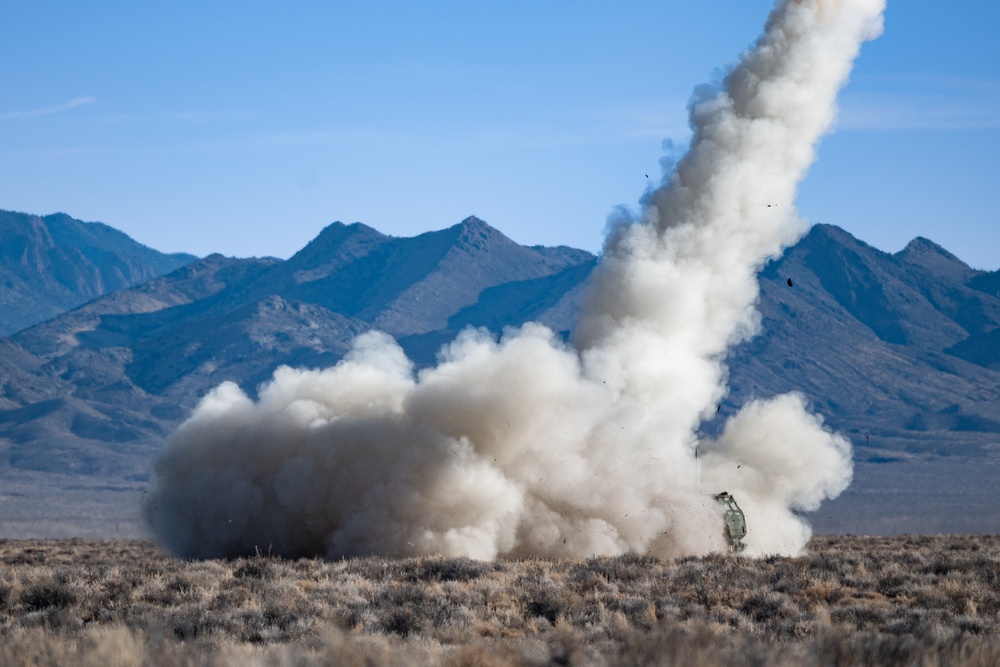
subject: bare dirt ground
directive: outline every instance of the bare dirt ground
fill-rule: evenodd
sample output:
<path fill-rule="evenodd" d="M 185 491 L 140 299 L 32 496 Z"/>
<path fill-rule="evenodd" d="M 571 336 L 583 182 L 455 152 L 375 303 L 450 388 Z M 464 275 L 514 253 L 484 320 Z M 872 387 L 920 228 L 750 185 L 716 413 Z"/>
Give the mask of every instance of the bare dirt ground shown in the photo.
<path fill-rule="evenodd" d="M 366 558 L 340 561 L 289 560 L 267 557 L 191 562 L 173 558 L 147 541 L 0 540 L 0 664 L 11 667 L 23 665 L 378 665 L 633 665 L 652 664 L 1000 665 L 1000 536 L 978 536 L 816 537 L 804 557 L 751 559 L 720 555 L 666 561 L 633 554 L 572 561 Z"/>

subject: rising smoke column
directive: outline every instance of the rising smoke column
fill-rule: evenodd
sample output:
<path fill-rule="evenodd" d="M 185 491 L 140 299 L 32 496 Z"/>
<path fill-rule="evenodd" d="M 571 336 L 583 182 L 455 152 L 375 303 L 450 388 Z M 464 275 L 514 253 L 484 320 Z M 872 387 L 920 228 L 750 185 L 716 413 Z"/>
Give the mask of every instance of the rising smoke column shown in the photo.
<path fill-rule="evenodd" d="M 714 441 L 699 437 L 698 428 L 726 393 L 725 351 L 757 330 L 757 271 L 806 229 L 792 209 L 796 187 L 813 159 L 814 145 L 834 120 L 836 96 L 863 41 L 879 34 L 884 0 L 788 0 L 776 5 L 763 35 L 715 90 L 700 90 L 691 105 L 692 145 L 658 190 L 649 194 L 640 218 L 610 232 L 571 346 L 540 325 L 529 324 L 496 340 L 488 332 L 467 330 L 441 352 L 438 366 L 417 372 L 393 339 L 376 331 L 360 336 L 343 362 L 327 370 L 278 369 L 254 402 L 231 382 L 216 387 L 166 443 L 144 511 L 155 534 L 180 556 L 203 557 L 252 554 L 259 549 L 292 556 L 403 555 L 576 557 L 634 550 L 669 557 L 725 549 L 720 510 L 710 495 L 724 489 L 739 497 L 750 526 L 748 552 L 798 554 L 811 534 L 796 511 L 810 510 L 844 490 L 851 478 L 850 444 L 826 430 L 797 394 L 752 402 L 731 418 Z"/>

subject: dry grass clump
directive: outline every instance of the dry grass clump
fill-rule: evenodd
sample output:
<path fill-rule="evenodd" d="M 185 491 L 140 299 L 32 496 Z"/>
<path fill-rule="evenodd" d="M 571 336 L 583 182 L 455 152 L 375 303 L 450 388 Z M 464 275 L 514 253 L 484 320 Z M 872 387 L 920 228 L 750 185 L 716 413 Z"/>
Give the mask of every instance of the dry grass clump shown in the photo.
<path fill-rule="evenodd" d="M 0 541 L 0 665 L 297 665 L 330 664 L 520 665 L 763 664 L 996 665 L 1000 656 L 1000 536 L 905 537 L 826 537 L 814 539 L 806 557 L 750 559 L 718 555 L 669 561 L 633 554 L 573 561 L 367 558 L 333 562 L 265 557 L 191 562 L 170 557 L 148 542 Z"/>

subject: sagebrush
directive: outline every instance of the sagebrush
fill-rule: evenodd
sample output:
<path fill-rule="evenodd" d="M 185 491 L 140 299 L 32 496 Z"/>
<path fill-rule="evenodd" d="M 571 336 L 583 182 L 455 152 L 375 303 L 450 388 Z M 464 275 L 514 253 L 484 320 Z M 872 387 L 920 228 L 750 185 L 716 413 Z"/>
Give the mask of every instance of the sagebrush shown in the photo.
<path fill-rule="evenodd" d="M 716 555 L 667 561 L 635 554 L 579 560 L 503 560 L 487 562 L 458 558 L 315 560 L 285 560 L 263 554 L 250 559 L 186 561 L 171 557 L 151 543 L 139 541 L 0 541 L 0 665 L 232 665 L 243 664 L 610 665 L 663 664 L 1000 665 L 1000 536 L 814 537 L 806 557 L 753 559 Z"/>

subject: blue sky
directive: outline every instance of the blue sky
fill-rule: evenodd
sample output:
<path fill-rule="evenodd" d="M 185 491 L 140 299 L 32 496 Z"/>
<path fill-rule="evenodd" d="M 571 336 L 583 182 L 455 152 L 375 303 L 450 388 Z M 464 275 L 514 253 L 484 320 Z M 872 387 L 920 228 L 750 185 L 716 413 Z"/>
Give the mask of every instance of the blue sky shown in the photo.
<path fill-rule="evenodd" d="M 361 221 L 391 235 L 407 236 L 449 226 L 474 213 L 522 244 L 571 245 L 597 251 L 608 214 L 618 204 L 634 206 L 648 183 L 658 180 L 663 139 L 683 143 L 687 139 L 686 105 L 695 86 L 711 81 L 758 37 L 772 0 L 421 2 L 76 2 L 5 3 L 0 44 L 0 208 L 43 214 L 62 210 L 77 218 L 106 222 L 158 250 L 288 257 L 334 220 Z M 885 35 L 865 46 L 841 103 L 839 128 L 820 145 L 820 158 L 800 190 L 799 211 L 810 220 L 838 225 L 878 248 L 894 253 L 918 234 L 933 239 L 978 269 L 1000 267 L 1000 1 L 889 0 Z"/>

